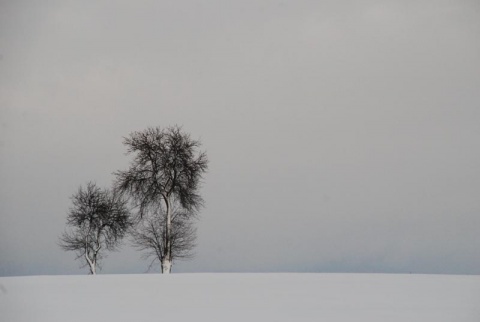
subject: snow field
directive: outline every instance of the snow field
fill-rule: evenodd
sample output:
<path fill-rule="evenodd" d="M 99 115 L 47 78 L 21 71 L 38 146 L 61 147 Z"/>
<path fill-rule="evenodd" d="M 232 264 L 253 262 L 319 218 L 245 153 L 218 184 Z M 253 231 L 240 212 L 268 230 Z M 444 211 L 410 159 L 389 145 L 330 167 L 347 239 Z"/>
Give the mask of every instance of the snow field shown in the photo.
<path fill-rule="evenodd" d="M 423 275 L 343 274 L 276 274 L 181 274 L 163 275 L 155 274 L 133 275 L 61 276 L 4 277 L 0 279 L 0 321 L 11 322 L 100 321 L 104 322 L 137 321 L 317 321 L 339 322 L 350 321 L 371 322 L 378 321 L 427 322 L 431 321 L 480 322 L 480 276 Z"/>

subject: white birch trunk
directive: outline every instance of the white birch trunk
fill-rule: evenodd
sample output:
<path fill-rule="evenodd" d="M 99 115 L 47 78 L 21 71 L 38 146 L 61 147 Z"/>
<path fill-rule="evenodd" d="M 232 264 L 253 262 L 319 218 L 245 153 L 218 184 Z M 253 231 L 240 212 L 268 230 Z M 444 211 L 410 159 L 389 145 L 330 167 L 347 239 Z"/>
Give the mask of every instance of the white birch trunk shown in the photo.
<path fill-rule="evenodd" d="M 92 261 L 89 257 L 87 252 L 85 252 L 85 257 L 89 265 L 90 271 L 90 272 L 92 275 L 96 275 L 96 261 L 94 260 Z"/>
<path fill-rule="evenodd" d="M 170 196 L 165 197 L 166 211 L 167 211 L 166 222 L 165 243 L 166 247 L 164 257 L 162 261 L 162 273 L 165 274 L 170 274 L 171 272 L 171 268 L 172 264 L 171 259 L 172 257 L 171 250 L 171 205 Z"/>
<path fill-rule="evenodd" d="M 162 262 L 162 273 L 165 274 L 170 274 L 171 272 L 171 261 L 165 258 L 164 258 Z"/>

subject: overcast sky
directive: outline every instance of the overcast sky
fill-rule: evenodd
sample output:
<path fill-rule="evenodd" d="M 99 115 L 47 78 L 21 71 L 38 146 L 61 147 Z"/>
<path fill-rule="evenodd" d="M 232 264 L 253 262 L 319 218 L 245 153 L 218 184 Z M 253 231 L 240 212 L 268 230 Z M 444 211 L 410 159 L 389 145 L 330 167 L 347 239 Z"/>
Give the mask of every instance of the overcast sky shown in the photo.
<path fill-rule="evenodd" d="M 201 192 L 206 202 L 198 224 L 199 239 L 194 260 L 175 263 L 175 272 L 265 272 L 269 271 L 322 272 L 390 272 L 480 274 L 480 2 L 475 0 L 365 1 L 222 1 L 36 1 L 0 0 L 0 275 L 59 274 L 84 274 L 73 254 L 62 251 L 55 243 L 64 229 L 71 196 L 78 186 L 92 180 L 105 187 L 111 185 L 114 170 L 126 169 L 130 160 L 121 139 L 133 131 L 178 124 L 202 142 L 211 163 Z M 144 273 L 148 264 L 140 259 L 140 254 L 127 247 L 105 259 L 102 273 Z"/>

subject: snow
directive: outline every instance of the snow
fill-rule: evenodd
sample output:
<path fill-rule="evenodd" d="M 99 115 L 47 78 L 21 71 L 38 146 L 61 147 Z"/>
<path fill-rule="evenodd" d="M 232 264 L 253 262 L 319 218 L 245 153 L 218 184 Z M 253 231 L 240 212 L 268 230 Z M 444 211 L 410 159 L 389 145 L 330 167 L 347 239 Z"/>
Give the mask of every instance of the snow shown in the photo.
<path fill-rule="evenodd" d="M 18 322 L 93 321 L 302 321 L 369 321 L 400 321 L 404 322 L 453 321 L 458 322 L 467 321 L 480 322 L 480 276 L 425 275 L 339 274 L 290 274 L 182 274 L 162 275 L 158 274 L 130 275 L 62 276 L 0 277 L 0 321 Z"/>

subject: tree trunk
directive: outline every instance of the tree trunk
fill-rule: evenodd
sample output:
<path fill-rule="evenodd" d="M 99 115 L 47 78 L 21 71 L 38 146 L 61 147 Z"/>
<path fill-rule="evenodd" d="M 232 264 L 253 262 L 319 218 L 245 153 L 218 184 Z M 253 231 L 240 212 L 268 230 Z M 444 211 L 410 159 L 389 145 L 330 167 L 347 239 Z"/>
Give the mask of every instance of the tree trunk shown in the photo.
<path fill-rule="evenodd" d="M 162 273 L 165 274 L 170 274 L 171 272 L 171 261 L 165 258 L 162 261 Z"/>
<path fill-rule="evenodd" d="M 93 262 L 89 257 L 87 252 L 85 252 L 85 257 L 89 265 L 90 270 L 90 274 L 92 275 L 96 275 L 96 261 L 94 258 Z"/>
<path fill-rule="evenodd" d="M 171 260 L 172 257 L 171 250 L 171 205 L 170 196 L 166 197 L 165 199 L 167 215 L 166 218 L 165 242 L 165 249 L 164 256 L 162 262 L 162 273 L 165 274 L 170 274 L 171 272 L 172 261 Z"/>

